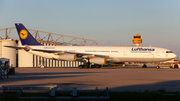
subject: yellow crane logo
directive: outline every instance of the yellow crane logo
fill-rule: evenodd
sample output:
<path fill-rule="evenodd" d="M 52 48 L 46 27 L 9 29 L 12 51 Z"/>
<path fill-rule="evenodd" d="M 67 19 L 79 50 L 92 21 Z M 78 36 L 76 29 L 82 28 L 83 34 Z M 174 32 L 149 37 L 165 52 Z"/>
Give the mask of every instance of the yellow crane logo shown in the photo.
<path fill-rule="evenodd" d="M 28 35 L 28 32 L 24 29 L 22 29 L 19 34 L 21 39 L 26 39 Z"/>

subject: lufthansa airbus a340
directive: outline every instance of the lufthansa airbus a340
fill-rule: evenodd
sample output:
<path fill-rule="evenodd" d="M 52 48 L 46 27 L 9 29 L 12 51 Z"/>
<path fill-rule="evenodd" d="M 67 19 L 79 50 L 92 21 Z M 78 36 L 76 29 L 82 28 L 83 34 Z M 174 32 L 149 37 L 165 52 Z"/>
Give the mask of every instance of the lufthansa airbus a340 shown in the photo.
<path fill-rule="evenodd" d="M 16 23 L 15 25 L 20 39 L 22 44 L 22 46 L 4 46 L 7 47 L 19 49 L 22 49 L 32 54 L 46 58 L 59 60 L 76 61 L 77 56 L 78 57 L 82 57 L 82 58 L 87 60 L 88 61 L 85 65 L 80 65 L 79 68 L 89 68 L 91 63 L 92 63 L 91 67 L 94 68 L 92 67 L 100 68 L 102 64 L 104 64 L 107 62 L 115 63 L 118 62 L 145 62 L 143 63 L 150 62 L 158 62 L 170 60 L 176 57 L 176 55 L 170 50 L 164 48 L 154 47 L 144 47 L 140 46 L 128 47 L 122 47 L 102 46 L 46 46 L 39 43 L 36 40 L 24 26 L 20 23 Z"/>

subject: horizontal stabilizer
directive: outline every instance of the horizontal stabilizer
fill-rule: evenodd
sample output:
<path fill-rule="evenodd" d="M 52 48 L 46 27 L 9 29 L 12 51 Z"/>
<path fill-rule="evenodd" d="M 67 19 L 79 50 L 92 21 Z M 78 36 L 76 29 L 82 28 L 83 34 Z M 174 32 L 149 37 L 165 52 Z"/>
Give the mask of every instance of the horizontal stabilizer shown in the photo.
<path fill-rule="evenodd" d="M 5 47 L 17 49 L 24 49 L 25 51 L 29 51 L 31 48 L 32 50 L 32 48 L 26 45 L 24 46 L 3 46 Z"/>
<path fill-rule="evenodd" d="M 3 46 L 5 47 L 17 49 L 25 49 L 27 47 L 23 47 L 13 46 Z"/>

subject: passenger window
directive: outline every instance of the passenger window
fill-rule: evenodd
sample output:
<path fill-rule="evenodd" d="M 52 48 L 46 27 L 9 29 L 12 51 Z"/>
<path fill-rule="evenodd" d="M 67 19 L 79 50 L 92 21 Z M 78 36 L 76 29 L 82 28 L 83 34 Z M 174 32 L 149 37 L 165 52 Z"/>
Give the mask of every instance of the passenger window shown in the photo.
<path fill-rule="evenodd" d="M 174 53 L 171 51 L 166 51 L 166 53 Z"/>

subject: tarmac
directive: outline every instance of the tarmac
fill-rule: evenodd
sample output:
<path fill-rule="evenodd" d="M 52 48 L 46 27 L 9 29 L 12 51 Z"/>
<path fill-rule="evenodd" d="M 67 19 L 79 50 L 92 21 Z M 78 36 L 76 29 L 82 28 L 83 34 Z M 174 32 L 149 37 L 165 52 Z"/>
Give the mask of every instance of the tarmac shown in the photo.
<path fill-rule="evenodd" d="M 90 69 L 68 68 L 15 68 L 15 75 L 9 75 L 9 78 L 0 80 L 0 87 L 10 85 L 10 86 L 27 87 L 32 86 L 30 87 L 45 86 L 57 86 L 63 89 L 71 89 L 75 87 L 78 89 L 94 89 L 98 86 L 98 89 L 106 89 L 106 87 L 108 87 L 110 91 L 143 91 L 147 90 L 152 91 L 162 89 L 169 91 L 180 91 L 180 69 L 173 69 L 169 68 L 163 69 L 156 69 L 155 66 L 151 66 L 153 67 L 144 68 L 140 67 L 103 67 L 99 69 Z"/>

